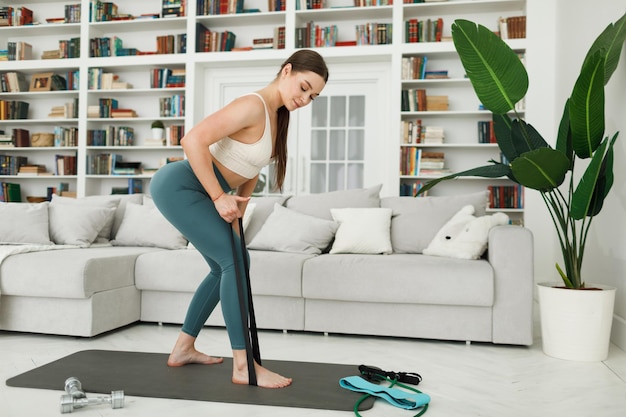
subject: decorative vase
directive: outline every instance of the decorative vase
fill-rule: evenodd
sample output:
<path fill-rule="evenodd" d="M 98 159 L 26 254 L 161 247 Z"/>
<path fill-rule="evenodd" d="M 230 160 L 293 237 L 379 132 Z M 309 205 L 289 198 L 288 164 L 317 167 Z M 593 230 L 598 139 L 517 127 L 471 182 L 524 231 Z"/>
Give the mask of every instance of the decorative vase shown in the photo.
<path fill-rule="evenodd" d="M 616 289 L 608 286 L 592 284 L 587 285 L 588 289 L 568 289 L 563 287 L 561 283 L 538 283 L 538 289 L 543 350 L 546 355 L 561 359 L 576 361 L 604 361 L 608 355 Z"/>

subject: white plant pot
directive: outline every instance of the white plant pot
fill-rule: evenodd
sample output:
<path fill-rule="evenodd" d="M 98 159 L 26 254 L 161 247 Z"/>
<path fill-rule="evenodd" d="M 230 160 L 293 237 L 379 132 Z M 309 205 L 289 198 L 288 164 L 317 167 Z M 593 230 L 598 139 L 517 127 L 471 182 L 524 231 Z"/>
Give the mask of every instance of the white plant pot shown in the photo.
<path fill-rule="evenodd" d="M 561 359 L 576 361 L 604 361 L 608 356 L 616 288 L 593 284 L 587 284 L 587 288 L 599 288 L 599 290 L 576 290 L 563 288 L 561 283 L 538 283 L 538 289 L 543 350 L 546 355 Z"/>
<path fill-rule="evenodd" d="M 156 140 L 162 140 L 164 137 L 164 129 L 162 128 L 151 128 L 152 134 L 152 138 Z"/>

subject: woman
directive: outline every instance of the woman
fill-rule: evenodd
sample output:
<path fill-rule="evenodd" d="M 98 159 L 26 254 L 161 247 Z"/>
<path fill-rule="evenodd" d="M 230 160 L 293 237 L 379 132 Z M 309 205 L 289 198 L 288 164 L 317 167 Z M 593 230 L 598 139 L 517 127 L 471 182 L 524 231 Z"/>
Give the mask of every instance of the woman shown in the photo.
<path fill-rule="evenodd" d="M 283 63 L 275 79 L 260 91 L 239 97 L 218 111 L 208 116 L 186 134 L 180 142 L 188 159 L 163 166 L 154 176 L 150 184 L 151 195 L 160 211 L 194 246 L 203 256 L 212 269 L 194 294 L 177 341 L 168 359 L 168 366 L 180 366 L 190 363 L 213 364 L 222 363 L 223 359 L 209 356 L 196 350 L 194 344 L 200 330 L 220 299 L 223 314 L 233 353 L 233 384 L 248 384 L 248 378 L 245 339 L 247 332 L 241 321 L 238 298 L 235 269 L 230 240 L 236 220 L 242 217 L 256 184 L 260 170 L 272 161 L 275 165 L 275 182 L 278 189 L 282 188 L 286 170 L 287 152 L 286 145 L 290 111 L 305 106 L 321 93 L 328 79 L 328 69 L 322 57 L 312 50 L 298 50 Z M 257 385 L 269 388 L 285 387 L 291 383 L 291 379 L 277 374 L 255 363 Z"/>

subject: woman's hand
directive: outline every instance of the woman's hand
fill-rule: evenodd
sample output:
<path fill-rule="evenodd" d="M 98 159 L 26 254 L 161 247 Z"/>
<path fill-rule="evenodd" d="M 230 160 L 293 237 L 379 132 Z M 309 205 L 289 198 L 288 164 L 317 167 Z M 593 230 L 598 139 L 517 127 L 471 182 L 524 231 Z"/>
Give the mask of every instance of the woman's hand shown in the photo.
<path fill-rule="evenodd" d="M 239 207 L 238 203 L 243 202 L 247 202 L 251 197 L 243 197 L 224 193 L 217 198 L 214 202 L 216 209 L 222 218 L 228 223 L 232 223 L 238 218 L 242 217 L 242 213 Z"/>

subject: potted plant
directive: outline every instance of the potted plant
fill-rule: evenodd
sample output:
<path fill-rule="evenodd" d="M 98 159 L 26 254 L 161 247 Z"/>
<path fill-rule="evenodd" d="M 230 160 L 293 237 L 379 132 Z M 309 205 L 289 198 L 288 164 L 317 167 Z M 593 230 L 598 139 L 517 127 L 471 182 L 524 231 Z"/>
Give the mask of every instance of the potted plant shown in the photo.
<path fill-rule="evenodd" d="M 456 20 L 452 27 L 452 34 L 456 50 L 477 95 L 484 107 L 492 112 L 497 143 L 508 164 L 492 161 L 488 165 L 445 176 L 429 182 L 419 192 L 425 192 L 440 182 L 462 176 L 476 176 L 490 178 L 505 177 L 525 187 L 539 191 L 549 212 L 557 234 L 563 258 L 563 268 L 557 263 L 556 268 L 563 283 L 538 283 L 544 353 L 549 355 L 571 360 L 604 360 L 608 353 L 615 289 L 586 283 L 581 273 L 586 242 L 592 220 L 600 211 L 613 183 L 613 149 L 618 133 L 605 137 L 605 104 L 604 87 L 617 67 L 626 35 L 626 14 L 613 24 L 609 24 L 593 43 L 585 58 L 570 97 L 566 101 L 554 148 L 516 111 L 515 104 L 525 96 L 529 83 L 528 75 L 517 54 L 495 34 L 485 27 L 466 20 Z M 574 306 L 565 306 L 565 311 L 555 313 L 555 319 L 549 318 L 548 298 L 554 293 L 574 299 Z M 591 334 L 582 334 L 583 319 L 593 319 L 603 317 L 608 320 L 608 324 L 591 323 Z M 598 299 L 605 304 L 601 307 L 582 307 L 583 299 Z M 563 336 L 562 340 L 554 340 L 553 336 Z M 582 167 L 582 174 L 574 170 Z"/>
<path fill-rule="evenodd" d="M 151 126 L 152 134 L 152 138 L 156 140 L 163 140 L 164 138 L 164 125 L 162 121 L 158 120 L 152 122 Z"/>

